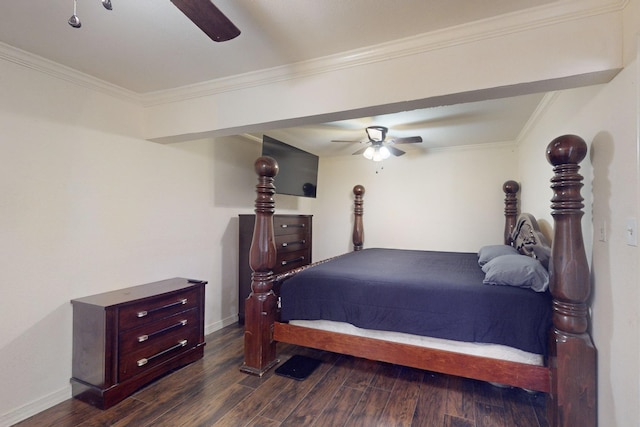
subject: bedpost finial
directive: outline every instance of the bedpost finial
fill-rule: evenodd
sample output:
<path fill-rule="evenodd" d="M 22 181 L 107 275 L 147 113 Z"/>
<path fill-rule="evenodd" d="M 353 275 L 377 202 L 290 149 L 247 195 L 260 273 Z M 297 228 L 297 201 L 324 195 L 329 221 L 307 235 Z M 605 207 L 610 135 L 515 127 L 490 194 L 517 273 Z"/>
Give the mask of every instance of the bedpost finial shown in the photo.
<path fill-rule="evenodd" d="M 552 140 L 547 147 L 546 155 L 548 162 L 554 166 L 565 164 L 578 164 L 586 157 L 587 149 L 587 145 L 583 138 L 576 135 L 567 134 L 569 135 L 563 135 Z"/>
<path fill-rule="evenodd" d="M 505 194 L 505 198 L 504 202 L 505 206 L 505 211 L 504 244 L 511 245 L 512 241 L 511 236 L 516 224 L 518 209 L 518 203 L 517 196 L 520 186 L 515 180 L 508 180 L 503 185 L 503 191 Z"/>
<path fill-rule="evenodd" d="M 257 175 L 269 177 L 274 178 L 278 173 L 279 167 L 275 159 L 267 156 L 262 156 L 257 159 L 254 164 L 254 168 Z"/>
<path fill-rule="evenodd" d="M 354 251 L 359 251 L 363 249 L 364 236 L 363 221 L 363 196 L 365 192 L 365 187 L 361 185 L 357 185 L 353 187 L 354 199 L 354 218 L 352 238 L 353 248 Z"/>
<path fill-rule="evenodd" d="M 508 194 L 514 194 L 518 192 L 519 190 L 519 184 L 515 181 L 511 180 L 507 180 L 503 185 L 503 191 Z"/>

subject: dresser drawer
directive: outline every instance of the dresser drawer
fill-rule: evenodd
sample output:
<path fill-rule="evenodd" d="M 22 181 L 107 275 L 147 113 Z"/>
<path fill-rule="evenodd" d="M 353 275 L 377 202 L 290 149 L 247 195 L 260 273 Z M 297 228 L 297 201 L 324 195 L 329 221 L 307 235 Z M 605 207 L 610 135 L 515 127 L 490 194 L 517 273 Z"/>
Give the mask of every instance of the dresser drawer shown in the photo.
<path fill-rule="evenodd" d="M 127 331 L 121 334 L 119 338 L 119 345 L 118 350 L 120 354 L 125 355 L 135 352 L 154 344 L 168 335 L 175 333 L 181 333 L 197 324 L 199 318 L 197 309 L 191 309 L 157 321 L 148 323 L 142 326 Z"/>
<path fill-rule="evenodd" d="M 119 314 L 119 327 L 121 331 L 140 326 L 172 315 L 183 311 L 197 307 L 198 303 L 197 298 L 198 292 L 194 289 L 167 295 L 150 300 L 146 300 L 122 307 Z"/>
<path fill-rule="evenodd" d="M 308 234 L 309 224 L 309 218 L 300 216 L 274 216 L 274 235 L 279 236 L 289 234 L 302 234 L 300 233 Z"/>
<path fill-rule="evenodd" d="M 123 381 L 140 374 L 170 359 L 178 356 L 186 350 L 193 347 L 199 342 L 199 331 L 197 325 L 193 324 L 189 326 L 188 324 L 183 328 L 179 328 L 173 329 L 153 339 L 143 343 L 140 347 L 130 352 L 121 352 L 119 358 L 119 381 Z"/>
<path fill-rule="evenodd" d="M 313 228 L 312 223 L 313 217 L 309 215 L 287 214 L 274 214 L 273 219 L 274 237 L 276 249 L 276 257 L 275 264 L 272 268 L 273 274 L 280 274 L 309 264 L 312 260 L 312 242 Z M 251 292 L 252 271 L 249 264 L 249 256 L 256 219 L 256 215 L 239 215 L 238 270 L 238 317 L 240 324 L 244 323 L 245 311 L 245 301 Z"/>
<path fill-rule="evenodd" d="M 280 235 L 275 237 L 276 247 L 278 254 L 283 253 L 297 251 L 308 248 L 310 243 L 308 237 L 307 233 L 293 233 L 295 234 Z"/>
<path fill-rule="evenodd" d="M 300 250 L 291 252 L 283 252 L 277 254 L 277 260 L 276 264 L 273 269 L 273 272 L 277 274 L 283 272 L 290 270 L 309 264 L 309 256 L 310 252 L 308 248 Z"/>

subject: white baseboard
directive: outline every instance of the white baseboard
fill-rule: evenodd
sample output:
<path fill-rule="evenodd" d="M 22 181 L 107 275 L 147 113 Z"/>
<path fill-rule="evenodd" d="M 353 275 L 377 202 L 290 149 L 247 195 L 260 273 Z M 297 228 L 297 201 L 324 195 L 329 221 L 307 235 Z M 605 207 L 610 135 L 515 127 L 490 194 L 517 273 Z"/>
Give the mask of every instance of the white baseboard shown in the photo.
<path fill-rule="evenodd" d="M 238 315 L 234 315 L 213 323 L 211 324 L 205 325 L 205 336 L 211 333 L 221 329 L 234 323 L 238 323 Z"/>
<path fill-rule="evenodd" d="M 8 427 L 26 419 L 36 414 L 52 407 L 72 397 L 71 385 L 69 385 L 62 389 L 45 396 L 14 410 L 8 412 L 0 416 L 0 427 Z"/>
<path fill-rule="evenodd" d="M 34 415 L 60 403 L 72 397 L 71 385 L 27 404 L 19 408 L 0 415 L 0 427 L 9 427 Z M 238 322 L 238 316 L 234 315 L 229 317 L 205 326 L 205 335 L 212 333 L 234 323 Z"/>

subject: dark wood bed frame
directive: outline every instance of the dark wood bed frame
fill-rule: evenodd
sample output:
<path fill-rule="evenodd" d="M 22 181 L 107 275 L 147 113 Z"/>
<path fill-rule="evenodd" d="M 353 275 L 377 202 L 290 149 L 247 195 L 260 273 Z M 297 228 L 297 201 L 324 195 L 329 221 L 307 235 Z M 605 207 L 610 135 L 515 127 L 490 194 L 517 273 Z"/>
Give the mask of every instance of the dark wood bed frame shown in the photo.
<path fill-rule="evenodd" d="M 589 333 L 589 298 L 591 285 L 581 226 L 583 199 L 580 193 L 583 178 L 579 173 L 579 164 L 586 156 L 587 146 L 583 139 L 574 135 L 565 135 L 555 139 L 548 145 L 546 155 L 555 172 L 550 182 L 553 193 L 551 208 L 554 221 L 554 234 L 549 265 L 553 312 L 553 327 L 549 334 L 550 350 L 545 366 L 536 366 L 402 344 L 311 329 L 277 321 L 277 299 L 273 283 L 284 279 L 271 273 L 276 259 L 273 222 L 275 188 L 273 182 L 278 170 L 275 160 L 263 156 L 254 163 L 258 179 L 255 204 L 256 220 L 250 255 L 250 266 L 253 270 L 250 296 L 246 300 L 244 347 L 245 359 L 241 371 L 261 376 L 279 362 L 276 355 L 276 342 L 282 342 L 458 376 L 499 383 L 547 393 L 547 409 L 549 422 L 554 426 L 579 427 L 596 426 L 596 351 Z M 515 181 L 507 181 L 503 187 L 505 194 L 505 244 L 511 244 L 511 235 L 517 220 L 517 194 L 519 187 Z M 357 185 L 354 189 L 355 200 L 353 238 L 354 250 L 362 249 L 364 240 L 362 203 L 364 188 Z M 298 271 L 286 273 L 287 277 Z"/>

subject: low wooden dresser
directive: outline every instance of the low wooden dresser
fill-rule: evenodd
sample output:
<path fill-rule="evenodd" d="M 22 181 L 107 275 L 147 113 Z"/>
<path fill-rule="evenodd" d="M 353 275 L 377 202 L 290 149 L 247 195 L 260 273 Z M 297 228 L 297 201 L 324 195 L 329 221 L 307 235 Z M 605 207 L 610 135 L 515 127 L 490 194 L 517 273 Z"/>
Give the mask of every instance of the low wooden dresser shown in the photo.
<path fill-rule="evenodd" d="M 176 278 L 161 281 L 72 300 L 73 310 L 73 355 L 71 380 L 73 396 L 102 409 L 106 409 L 121 401 L 144 385 L 173 369 L 192 362 L 203 356 L 204 340 L 204 315 L 205 281 Z"/>
<path fill-rule="evenodd" d="M 273 269 L 274 274 L 279 274 L 311 263 L 312 249 L 312 215 L 275 214 L 273 218 L 274 224 L 274 235 L 277 253 L 276 264 Z M 245 314 L 245 300 L 251 292 L 251 269 L 249 265 L 249 254 L 255 222 L 255 215 L 251 214 L 239 215 L 239 322 L 243 325 Z"/>

